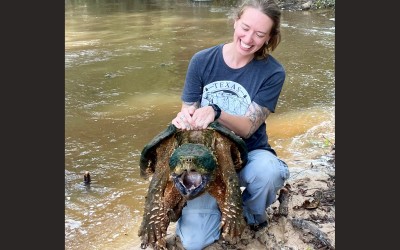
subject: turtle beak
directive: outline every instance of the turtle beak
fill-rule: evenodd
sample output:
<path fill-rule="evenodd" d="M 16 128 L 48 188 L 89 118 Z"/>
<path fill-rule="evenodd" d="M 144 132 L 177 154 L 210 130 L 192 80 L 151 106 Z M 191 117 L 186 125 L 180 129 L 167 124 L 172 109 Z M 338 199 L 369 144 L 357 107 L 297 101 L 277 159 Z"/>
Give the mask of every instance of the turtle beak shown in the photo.
<path fill-rule="evenodd" d="M 181 167 L 184 170 L 180 174 L 176 173 L 172 173 L 171 175 L 174 182 L 175 186 L 180 193 L 184 197 L 188 200 L 192 199 L 198 196 L 204 192 L 207 185 L 210 179 L 209 174 L 202 174 L 198 172 L 190 165 L 191 159 L 186 159 L 181 162 L 183 163 Z"/>

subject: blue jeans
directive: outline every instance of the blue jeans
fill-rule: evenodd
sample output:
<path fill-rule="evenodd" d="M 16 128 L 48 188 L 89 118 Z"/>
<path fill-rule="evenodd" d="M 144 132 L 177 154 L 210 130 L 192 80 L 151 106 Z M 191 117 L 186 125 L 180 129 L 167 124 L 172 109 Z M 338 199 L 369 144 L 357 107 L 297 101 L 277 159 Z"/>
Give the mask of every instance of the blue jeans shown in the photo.
<path fill-rule="evenodd" d="M 285 181 L 289 178 L 289 170 L 287 164 L 268 151 L 264 150 L 254 150 L 248 153 L 248 164 L 239 173 L 240 186 L 245 187 L 245 189 L 242 194 L 243 204 L 243 212 L 248 224 L 259 224 L 267 220 L 265 209 L 270 205 L 275 202 L 277 193 L 283 186 Z"/>
<path fill-rule="evenodd" d="M 181 216 L 177 222 L 176 227 L 176 234 L 180 237 L 183 247 L 187 250 L 200 250 L 211 244 L 219 239 L 220 235 L 219 225 L 221 220 L 221 215 L 215 198 L 208 193 L 206 193 L 192 200 L 187 201 L 187 205 L 183 208 Z"/>
<path fill-rule="evenodd" d="M 267 220 L 265 209 L 270 205 L 275 202 L 278 190 L 283 187 L 284 183 L 289 177 L 289 170 L 287 164 L 268 151 L 259 149 L 248 152 L 248 161 L 246 165 L 238 174 L 240 185 L 245 188 L 242 194 L 243 202 L 243 214 L 248 224 L 259 224 Z M 177 221 L 176 232 L 180 238 L 185 249 L 188 250 L 201 250 L 215 241 L 219 239 L 220 234 L 219 225 L 221 218 L 221 214 L 218 208 L 215 198 L 207 193 L 187 202 L 187 206 L 183 208 L 181 218 Z"/>

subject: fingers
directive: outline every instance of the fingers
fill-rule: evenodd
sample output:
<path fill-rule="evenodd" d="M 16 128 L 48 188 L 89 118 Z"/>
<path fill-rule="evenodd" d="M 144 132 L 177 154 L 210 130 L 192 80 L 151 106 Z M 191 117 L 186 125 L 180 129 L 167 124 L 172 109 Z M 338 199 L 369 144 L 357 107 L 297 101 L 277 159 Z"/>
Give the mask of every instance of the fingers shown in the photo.
<path fill-rule="evenodd" d="M 207 109 L 202 108 L 196 109 L 192 107 L 188 107 L 190 108 L 185 108 L 180 112 L 177 115 L 172 121 L 173 124 L 178 128 L 186 130 L 195 130 L 206 129 L 211 122 L 213 122 L 214 118 L 214 110 L 211 114 Z"/>
<path fill-rule="evenodd" d="M 186 130 L 188 130 L 192 129 L 192 127 L 189 121 L 189 119 L 192 120 L 190 116 L 191 115 L 185 115 L 185 112 L 180 112 L 176 115 L 178 116 L 172 120 L 172 124 L 173 124 L 178 128 Z"/>
<path fill-rule="evenodd" d="M 178 116 L 184 121 L 189 124 L 192 124 L 193 123 L 193 119 L 192 117 L 193 113 L 191 113 L 189 109 L 183 109 L 182 111 L 178 113 Z"/>
<path fill-rule="evenodd" d="M 193 126 L 197 129 L 206 129 L 208 126 L 210 122 L 202 119 L 197 120 L 195 122 L 195 126 Z"/>
<path fill-rule="evenodd" d="M 186 130 L 196 130 L 203 129 L 207 128 L 210 122 L 208 122 L 204 120 L 199 120 L 201 119 L 194 120 L 192 119 L 193 122 L 190 124 L 185 116 L 181 115 L 179 116 L 178 116 L 172 120 L 172 124 L 173 124 L 178 128 Z"/>
<path fill-rule="evenodd" d="M 212 108 L 210 113 L 210 110 L 207 105 L 207 107 L 203 107 L 196 110 L 192 117 L 193 121 L 193 123 L 192 124 L 195 129 L 206 129 L 210 123 L 214 121 L 214 111 Z"/>

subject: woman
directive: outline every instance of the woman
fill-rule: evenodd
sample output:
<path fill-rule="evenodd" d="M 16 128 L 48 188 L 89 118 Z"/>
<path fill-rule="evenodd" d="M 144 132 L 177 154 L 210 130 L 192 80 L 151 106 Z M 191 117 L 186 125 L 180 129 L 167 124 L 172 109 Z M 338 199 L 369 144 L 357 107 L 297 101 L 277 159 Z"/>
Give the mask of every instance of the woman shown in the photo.
<path fill-rule="evenodd" d="M 181 110 L 171 122 L 178 128 L 190 130 L 204 129 L 215 120 L 225 126 L 244 139 L 248 148 L 248 163 L 238 174 L 241 186 L 245 187 L 243 194 L 243 216 L 252 229 L 256 230 L 267 225 L 266 208 L 276 200 L 277 191 L 284 185 L 284 181 L 290 176 L 287 165 L 277 157 L 276 152 L 269 146 L 265 120 L 271 112 L 275 112 L 275 108 L 285 79 L 285 72 L 283 67 L 270 53 L 280 44 L 280 21 L 281 13 L 279 8 L 273 0 L 245 0 L 235 12 L 233 41 L 225 44 L 220 44 L 196 53 L 190 61 L 181 98 L 183 102 Z M 195 199 L 188 201 L 177 224 L 176 231 L 185 249 L 199 250 L 219 239 L 220 235 L 219 224 L 221 216 L 215 199 L 207 193 Z"/>

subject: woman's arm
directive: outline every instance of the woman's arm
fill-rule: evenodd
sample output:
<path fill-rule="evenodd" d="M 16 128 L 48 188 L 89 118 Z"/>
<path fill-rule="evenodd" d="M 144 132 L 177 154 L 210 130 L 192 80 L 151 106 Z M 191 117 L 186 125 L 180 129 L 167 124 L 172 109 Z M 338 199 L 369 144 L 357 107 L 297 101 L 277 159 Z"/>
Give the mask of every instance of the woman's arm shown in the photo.
<path fill-rule="evenodd" d="M 259 127 L 266 119 L 271 112 L 266 108 L 261 106 L 254 102 L 252 102 L 249 107 L 245 115 L 243 116 L 232 115 L 223 111 L 218 119 L 218 122 L 225 126 L 239 136 L 243 138 L 249 138 Z M 215 113 L 214 109 L 211 106 L 207 106 L 199 108 L 199 102 L 188 103 L 183 101 L 181 110 L 172 121 L 172 122 L 176 127 L 188 130 L 205 129 L 210 123 L 214 121 Z"/>
<path fill-rule="evenodd" d="M 259 127 L 266 119 L 271 112 L 265 107 L 263 107 L 254 102 L 252 102 L 249 107 L 245 115 L 241 116 L 232 115 L 223 111 L 221 112 L 221 116 L 217 121 L 231 130 L 236 134 L 245 139 L 250 137 Z"/>

